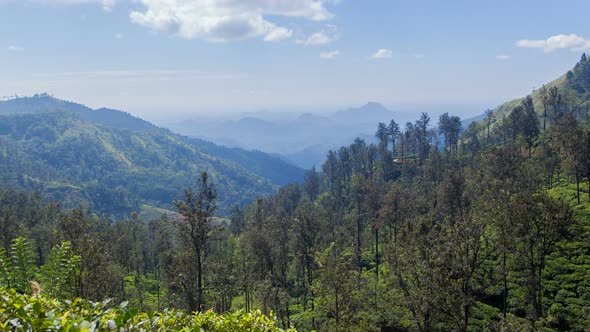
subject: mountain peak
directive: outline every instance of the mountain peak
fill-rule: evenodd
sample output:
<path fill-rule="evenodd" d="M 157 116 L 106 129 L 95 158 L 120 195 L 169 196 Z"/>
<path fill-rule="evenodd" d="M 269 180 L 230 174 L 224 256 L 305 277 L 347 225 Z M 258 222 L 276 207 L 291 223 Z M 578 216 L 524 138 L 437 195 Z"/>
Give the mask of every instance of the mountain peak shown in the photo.
<path fill-rule="evenodd" d="M 387 114 L 388 116 L 392 113 L 385 106 L 380 103 L 376 102 L 369 102 L 358 108 L 351 108 L 337 112 L 335 116 L 351 116 L 374 115 L 379 116 Z"/>
<path fill-rule="evenodd" d="M 378 102 L 370 101 L 361 107 L 361 109 L 379 109 L 386 110 L 385 106 Z"/>

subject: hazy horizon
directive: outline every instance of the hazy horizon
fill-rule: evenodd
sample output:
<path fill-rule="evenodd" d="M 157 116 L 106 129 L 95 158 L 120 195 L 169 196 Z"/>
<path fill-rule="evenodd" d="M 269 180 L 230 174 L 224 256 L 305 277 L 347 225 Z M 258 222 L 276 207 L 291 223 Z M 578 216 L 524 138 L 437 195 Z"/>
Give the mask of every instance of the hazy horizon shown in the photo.
<path fill-rule="evenodd" d="M 583 1 L 556 2 L 542 1 L 497 1 L 493 3 L 418 1 L 403 3 L 389 1 L 355 2 L 348 0 L 245 1 L 207 2 L 199 0 L 150 1 L 102 0 L 0 0 L 0 29 L 17 32 L 0 36 L 0 62 L 4 71 L 0 83 L 0 95 L 28 95 L 44 92 L 91 106 L 121 109 L 150 120 L 198 114 L 233 114 L 265 110 L 285 112 L 332 112 L 376 100 L 394 111 L 400 108 L 436 109 L 441 107 L 467 109 L 477 106 L 469 115 L 475 115 L 513 98 L 520 97 L 571 68 L 582 52 L 590 50 L 590 31 L 585 14 L 590 5 Z"/>

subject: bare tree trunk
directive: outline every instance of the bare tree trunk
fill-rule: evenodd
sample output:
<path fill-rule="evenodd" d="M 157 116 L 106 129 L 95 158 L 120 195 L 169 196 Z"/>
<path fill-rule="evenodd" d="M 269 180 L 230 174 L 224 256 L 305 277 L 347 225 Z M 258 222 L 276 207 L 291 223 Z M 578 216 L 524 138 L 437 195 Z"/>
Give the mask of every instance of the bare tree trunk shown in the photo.
<path fill-rule="evenodd" d="M 199 247 L 196 251 L 197 259 L 197 309 L 199 312 L 202 310 L 203 302 L 203 289 L 202 274 L 202 270 L 201 251 Z"/>

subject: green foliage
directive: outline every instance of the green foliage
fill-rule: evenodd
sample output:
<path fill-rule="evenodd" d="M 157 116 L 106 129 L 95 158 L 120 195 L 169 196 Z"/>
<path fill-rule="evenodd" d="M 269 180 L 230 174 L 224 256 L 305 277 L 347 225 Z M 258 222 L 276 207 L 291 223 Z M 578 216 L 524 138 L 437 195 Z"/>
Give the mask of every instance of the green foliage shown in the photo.
<path fill-rule="evenodd" d="M 7 290 L 0 288 L 0 330 L 7 331 L 111 331 L 115 330 L 124 331 L 200 331 L 223 332 L 245 331 L 260 332 L 278 332 L 283 330 L 275 326 L 275 320 L 273 316 L 265 316 L 260 311 L 256 311 L 248 313 L 240 311 L 221 315 L 216 314 L 211 311 L 197 314 L 188 314 L 174 310 L 168 310 L 161 312 L 148 311 L 144 312 L 128 307 L 126 302 L 116 307 L 109 307 L 109 301 L 99 302 L 90 302 L 79 299 L 61 302 L 54 299 L 43 297 L 32 297 L 17 294 L 14 290 Z M 295 331 L 293 328 L 286 331 Z"/>
<path fill-rule="evenodd" d="M 264 176 L 265 171 L 261 167 L 255 172 L 240 164 L 254 163 L 247 158 L 260 159 L 264 157 L 257 155 L 239 158 L 235 161 L 219 156 L 207 154 L 201 143 L 172 133 L 163 129 L 155 129 L 148 131 L 136 131 L 107 127 L 84 121 L 68 113 L 62 112 L 0 116 L 0 134 L 3 138 L 0 142 L 0 182 L 31 190 L 41 190 L 46 198 L 62 202 L 64 206 L 71 208 L 83 205 L 99 213 L 118 219 L 123 218 L 133 211 L 139 211 L 143 204 L 170 209 L 171 203 L 191 182 L 195 174 L 206 170 L 215 184 L 224 194 L 219 200 L 220 212 L 226 212 L 232 204 L 245 205 L 260 195 L 272 193 L 277 187 Z"/>
<path fill-rule="evenodd" d="M 37 257 L 34 251 L 33 246 L 30 240 L 20 237 L 13 240 L 10 249 L 10 259 L 11 263 L 9 273 L 12 287 L 18 291 L 25 293 L 29 291 L 30 283 L 35 277 L 37 270 Z"/>
<path fill-rule="evenodd" d="M 209 181 L 213 180 L 221 198 L 227 192 L 219 172 L 203 173 L 196 189 L 186 189 L 183 199 L 174 202 L 182 218 L 162 218 L 145 223 L 136 215 L 114 224 L 83 209 L 68 211 L 39 204 L 40 198 L 0 189 L 0 228 L 4 249 L 18 236 L 34 240 L 46 294 L 61 297 L 128 300 L 132 307 L 113 308 L 80 300 L 55 306 L 75 307 L 68 315 L 81 325 L 103 327 L 108 320 L 119 328 L 173 329 L 214 328 L 201 320 L 232 316 L 237 323 L 244 314 L 214 315 L 209 309 L 222 313 L 230 310 L 260 308 L 262 313 L 276 313 L 276 326 L 287 328 L 293 325 L 302 330 L 343 331 L 401 330 L 406 331 L 584 331 L 590 329 L 590 202 L 587 198 L 590 173 L 590 130 L 565 92 L 552 84 L 544 93 L 541 110 L 547 112 L 548 127 L 540 127 L 536 94 L 519 101 L 493 127 L 491 113 L 483 125 L 474 124 L 462 133 L 460 118 L 443 115 L 437 131 L 428 129 L 430 119 L 426 113 L 402 131 L 384 124 L 378 125 L 379 144 L 370 144 L 358 138 L 349 146 L 330 152 L 321 172 L 309 171 L 303 184 L 286 185 L 273 195 L 259 198 L 249 207 L 232 209 L 231 220 L 214 218 L 216 193 Z M 69 287 L 55 292 L 49 275 L 59 275 L 59 266 L 74 266 L 75 257 L 80 256 L 80 273 L 74 273 L 75 292 Z M 110 138 L 102 136 L 102 147 L 117 154 L 121 166 L 140 169 L 137 156 L 122 152 Z M 65 138 L 42 127 L 21 135 Z M 10 249 L 0 268 L 11 272 L 7 283 L 13 284 L 11 253 L 19 251 Z M 569 85 L 581 80 L 587 59 L 573 70 Z M 139 145 L 152 146 L 149 138 L 134 135 L 131 139 Z M 172 136 L 156 135 L 158 141 L 175 140 Z M 18 318 L 18 324 L 45 324 Z M 184 313 L 198 310 L 206 313 L 191 316 Z M 167 164 L 181 174 L 183 167 Z M 23 307 L 23 316 L 36 305 Z M 157 314 L 148 310 L 170 308 Z M 232 325 L 230 329 L 241 330 L 244 326 Z M 80 311 L 93 312 L 93 319 Z"/>
<path fill-rule="evenodd" d="M 42 275 L 41 281 L 44 287 L 43 291 L 50 297 L 60 299 L 73 297 L 74 293 L 75 283 L 75 278 L 79 275 L 81 266 L 81 256 L 73 254 L 71 244 L 68 240 L 59 245 L 54 247 L 49 254 L 45 264 L 41 267 Z"/>

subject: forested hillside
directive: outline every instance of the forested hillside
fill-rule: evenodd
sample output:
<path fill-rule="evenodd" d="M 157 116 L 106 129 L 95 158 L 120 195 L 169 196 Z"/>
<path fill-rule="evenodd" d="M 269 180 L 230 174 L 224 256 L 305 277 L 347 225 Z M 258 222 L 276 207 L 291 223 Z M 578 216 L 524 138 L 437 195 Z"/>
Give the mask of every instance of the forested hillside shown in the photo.
<path fill-rule="evenodd" d="M 557 79 L 548 83 L 537 89 L 531 94 L 536 112 L 541 116 L 541 123 L 546 125 L 547 119 L 552 113 L 565 111 L 576 112 L 579 114 L 586 114 L 590 108 L 590 63 L 585 52 L 578 63 L 568 72 Z M 520 98 L 506 103 L 497 107 L 494 113 L 495 119 L 500 119 L 504 116 L 507 116 L 510 111 L 520 103 L 524 99 Z"/>
<path fill-rule="evenodd" d="M 43 192 L 48 199 L 59 201 L 67 207 L 82 205 L 102 214 L 117 217 L 128 215 L 131 211 L 152 210 L 148 207 L 170 208 L 172 200 L 203 171 L 208 171 L 220 190 L 219 203 L 221 212 L 227 211 L 231 204 L 243 205 L 254 200 L 257 196 L 273 192 L 277 186 L 301 180 L 304 171 L 277 158 L 260 152 L 223 148 L 208 142 L 186 138 L 156 127 L 147 122 L 119 111 L 101 109 L 92 110 L 78 104 L 58 100 L 46 95 L 0 102 L 0 124 L 0 179 L 1 183 Z"/>
<path fill-rule="evenodd" d="M 548 112 L 545 130 L 533 97 L 528 95 L 492 123 L 486 120 L 463 130 L 461 119 L 445 113 L 436 120 L 424 113 L 415 121 L 401 126 L 393 120 L 376 125 L 377 145 L 358 139 L 351 145 L 330 152 L 320 170 L 309 170 L 303 183 L 284 186 L 275 194 L 259 198 L 245 209 L 231 207 L 229 221 L 215 219 L 218 197 L 224 192 L 214 174 L 204 172 L 173 204 L 182 218 L 161 218 L 144 223 L 136 215 L 113 224 L 82 209 L 68 210 L 42 200 L 38 195 L 3 188 L 0 193 L 0 233 L 3 249 L 0 253 L 1 286 L 27 293 L 30 279 L 40 281 L 41 293 L 60 299 L 80 297 L 95 301 L 110 297 L 116 302 L 129 299 L 129 306 L 142 310 L 173 308 L 190 312 L 212 310 L 221 313 L 244 309 L 276 314 L 278 327 L 309 331 L 587 331 L 590 327 L 590 116 L 567 99 L 564 105 Z M 577 68 L 588 65 L 584 56 Z"/>

